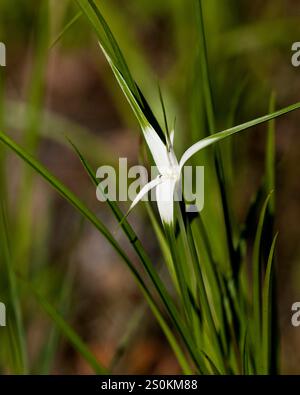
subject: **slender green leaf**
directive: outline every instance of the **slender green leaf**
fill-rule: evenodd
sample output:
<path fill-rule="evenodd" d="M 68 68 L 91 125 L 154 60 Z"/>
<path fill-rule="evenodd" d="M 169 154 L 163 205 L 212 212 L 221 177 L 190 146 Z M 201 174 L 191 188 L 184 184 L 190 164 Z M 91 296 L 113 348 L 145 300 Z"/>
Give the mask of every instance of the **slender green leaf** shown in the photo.
<path fill-rule="evenodd" d="M 61 39 L 65 34 L 68 31 L 73 27 L 80 18 L 82 16 L 82 12 L 80 11 L 76 13 L 76 14 L 64 27 L 61 31 L 52 42 L 49 48 L 50 49 L 52 49 Z"/>
<path fill-rule="evenodd" d="M 7 278 L 10 306 L 12 310 L 12 321 L 9 321 L 9 327 L 11 324 L 11 339 L 13 339 L 13 345 L 11 352 L 16 354 L 16 373 L 24 374 L 28 373 L 27 351 L 26 342 L 26 336 L 22 316 L 20 298 L 19 290 L 17 288 L 16 279 L 12 263 L 11 252 L 8 229 L 6 214 L 6 209 L 4 205 L 4 196 L 2 196 L 2 201 L 0 204 L 0 236 L 2 253 L 1 256 L 4 261 Z"/>
<path fill-rule="evenodd" d="M 40 125 L 42 121 L 45 87 L 45 75 L 48 58 L 48 48 L 50 24 L 49 5 L 49 0 L 45 0 L 38 5 L 38 16 L 34 27 L 35 37 L 35 53 L 32 71 L 31 71 L 28 95 L 28 105 L 25 120 L 24 132 L 22 133 L 22 137 L 25 147 L 31 152 L 36 153 L 40 139 Z M 34 183 L 33 175 L 26 166 L 25 168 L 21 170 L 19 190 L 18 189 L 16 206 L 17 216 L 15 222 L 15 237 L 13 255 L 13 262 L 19 268 L 22 266 L 23 273 L 28 272 L 31 249 L 31 239 L 33 222 L 32 209 L 32 198 Z"/>
<path fill-rule="evenodd" d="M 262 374 L 271 374 L 271 364 L 272 334 L 271 332 L 272 328 L 272 287 L 274 264 L 273 266 L 276 242 L 278 237 L 278 232 L 274 238 L 271 247 L 268 259 L 266 271 L 263 288 L 262 303 Z"/>
<path fill-rule="evenodd" d="M 186 150 L 180 161 L 180 165 L 183 166 L 194 154 L 203 149 L 216 143 L 233 135 L 241 132 L 258 125 L 264 123 L 293 111 L 300 109 L 300 102 L 299 102 L 272 113 L 255 119 L 244 123 L 234 127 L 228 129 L 214 134 L 203 139 L 196 143 Z"/>
<path fill-rule="evenodd" d="M 205 30 L 203 13 L 202 0 L 195 0 L 196 12 L 197 26 L 199 30 L 199 42 L 200 62 L 202 78 L 203 88 L 204 100 L 209 127 L 210 134 L 212 134 L 216 131 L 215 120 L 215 115 L 211 85 L 209 69 L 209 65 L 207 51 L 207 47 Z"/>
<path fill-rule="evenodd" d="M 262 274 L 261 263 L 261 255 L 262 235 L 264 223 L 268 205 L 271 198 L 273 191 L 267 197 L 262 208 L 256 232 L 253 250 L 253 263 L 252 261 L 253 269 L 253 303 L 254 335 L 254 339 L 257 349 L 257 355 L 261 355 L 261 341 L 262 329 L 261 325 L 262 319 L 262 313 L 261 309 L 262 303 L 262 283 L 261 278 Z M 261 372 L 261 358 L 257 358 L 257 367 L 258 372 Z"/>

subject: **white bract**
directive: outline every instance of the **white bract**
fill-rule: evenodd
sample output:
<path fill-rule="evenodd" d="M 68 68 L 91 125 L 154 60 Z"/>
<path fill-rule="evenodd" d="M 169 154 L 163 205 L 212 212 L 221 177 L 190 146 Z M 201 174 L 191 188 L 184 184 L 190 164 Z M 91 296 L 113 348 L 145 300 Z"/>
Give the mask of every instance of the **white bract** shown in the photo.
<path fill-rule="evenodd" d="M 154 128 L 149 125 L 142 129 L 148 146 L 158 170 L 159 174 L 156 178 L 145 185 L 138 194 L 130 206 L 129 213 L 133 208 L 151 189 L 156 188 L 156 199 L 159 212 L 161 219 L 164 224 L 172 225 L 174 221 L 174 197 L 176 193 L 181 194 L 181 174 L 183 166 L 190 158 L 190 157 L 203 148 L 218 140 L 212 136 L 204 139 L 195 144 L 186 150 L 179 162 L 174 152 L 174 132 L 173 130 L 166 144 L 165 145 L 154 129 Z"/>

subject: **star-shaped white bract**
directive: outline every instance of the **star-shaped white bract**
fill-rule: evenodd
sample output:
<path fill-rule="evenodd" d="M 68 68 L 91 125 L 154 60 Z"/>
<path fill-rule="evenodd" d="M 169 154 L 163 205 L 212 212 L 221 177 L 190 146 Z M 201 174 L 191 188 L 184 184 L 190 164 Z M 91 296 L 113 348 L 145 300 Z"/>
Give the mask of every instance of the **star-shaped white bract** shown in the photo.
<path fill-rule="evenodd" d="M 185 151 L 179 163 L 174 151 L 174 131 L 170 134 L 170 138 L 166 146 L 153 128 L 149 125 L 142 129 L 149 149 L 159 173 L 159 176 L 145 185 L 138 194 L 130 206 L 129 212 L 136 206 L 151 189 L 156 188 L 156 199 L 159 212 L 162 222 L 167 225 L 173 225 L 174 221 L 174 197 L 176 193 L 181 194 L 181 176 L 182 170 L 186 162 L 197 152 L 203 148 L 214 143 L 216 139 L 212 136 L 202 140 L 192 146 L 187 150 Z"/>
<path fill-rule="evenodd" d="M 173 216 L 174 194 L 179 185 L 180 179 L 180 167 L 173 149 L 174 133 L 173 131 L 170 136 L 170 141 L 168 141 L 168 146 L 164 144 L 154 129 L 150 125 L 143 129 L 144 136 L 154 161 L 159 173 L 153 185 L 149 183 L 142 189 L 138 197 L 140 199 L 135 199 L 130 208 L 131 210 L 138 202 L 151 188 L 156 187 L 156 199 L 159 213 L 163 223 L 172 224 L 173 220 Z"/>

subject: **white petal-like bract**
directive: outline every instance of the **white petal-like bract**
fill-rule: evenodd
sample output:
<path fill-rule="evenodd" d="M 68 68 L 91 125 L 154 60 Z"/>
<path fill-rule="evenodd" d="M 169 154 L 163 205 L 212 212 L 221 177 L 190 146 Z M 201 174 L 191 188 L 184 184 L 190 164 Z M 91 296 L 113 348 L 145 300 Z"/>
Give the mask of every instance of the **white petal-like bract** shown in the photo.
<path fill-rule="evenodd" d="M 174 194 L 176 186 L 178 180 L 174 178 L 165 178 L 156 188 L 156 194 L 157 204 L 159 212 L 162 222 L 168 225 L 172 225 L 174 220 Z"/>
<path fill-rule="evenodd" d="M 141 201 L 146 194 L 152 189 L 164 181 L 160 175 L 153 180 L 148 183 L 142 188 L 133 201 L 129 209 L 128 214 L 134 208 L 137 203 Z"/>
<path fill-rule="evenodd" d="M 143 132 L 148 146 L 151 153 L 156 166 L 161 174 L 163 174 L 163 169 L 167 168 L 171 166 L 170 159 L 168 153 L 167 148 L 158 135 L 154 128 L 149 125 L 149 126 L 143 128 Z"/>

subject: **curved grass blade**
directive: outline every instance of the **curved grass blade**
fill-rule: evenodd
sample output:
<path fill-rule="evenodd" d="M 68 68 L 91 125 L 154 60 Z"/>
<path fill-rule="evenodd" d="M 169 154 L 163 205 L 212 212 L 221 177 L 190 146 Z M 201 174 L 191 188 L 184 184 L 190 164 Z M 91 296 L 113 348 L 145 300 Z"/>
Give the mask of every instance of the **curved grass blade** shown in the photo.
<path fill-rule="evenodd" d="M 215 113 L 214 109 L 212 91 L 210 77 L 208 61 L 207 50 L 206 37 L 205 33 L 203 12 L 202 5 L 202 0 L 196 0 L 195 3 L 196 11 L 197 25 L 199 32 L 199 42 L 200 62 L 202 78 L 204 99 L 204 103 L 206 108 L 206 112 L 210 133 L 212 135 L 215 131 Z"/>
<path fill-rule="evenodd" d="M 244 335 L 242 352 L 243 358 L 243 375 L 250 375 L 250 362 L 249 351 L 248 332 L 248 328 L 246 327 L 245 333 Z"/>
<path fill-rule="evenodd" d="M 201 140 L 193 145 L 188 149 L 184 153 L 180 161 L 181 168 L 194 154 L 203 149 L 233 135 L 241 132 L 258 125 L 272 120 L 276 118 L 284 115 L 295 110 L 300 109 L 300 102 L 294 104 L 272 113 L 255 119 L 244 123 L 234 127 L 228 129 L 214 134 Z"/>
<path fill-rule="evenodd" d="M 212 360 L 207 353 L 202 350 L 203 351 L 201 351 L 205 358 L 208 362 L 211 368 L 214 375 L 222 375 L 222 374 L 217 368 Z"/>
<path fill-rule="evenodd" d="M 264 281 L 262 303 L 262 374 L 270 374 L 271 364 L 272 336 L 271 332 L 272 328 L 272 294 L 274 262 L 274 258 L 275 248 L 278 236 L 278 232 L 274 238 L 271 247 L 268 259 L 265 277 Z"/>
<path fill-rule="evenodd" d="M 257 365 L 256 367 L 259 374 L 262 368 L 261 365 L 261 344 L 262 326 L 261 328 L 262 313 L 261 309 L 262 303 L 261 265 L 261 249 L 263 228 L 265 220 L 268 205 L 271 198 L 273 191 L 267 197 L 262 208 L 256 232 L 253 250 L 253 263 L 252 261 L 253 269 L 253 303 L 254 337 L 254 343 L 257 348 L 256 353 L 257 357 L 256 359 Z"/>
<path fill-rule="evenodd" d="M 79 20 L 82 15 L 82 13 L 80 10 L 64 27 L 61 31 L 52 42 L 49 48 L 49 49 L 53 49 L 53 48 L 61 39 L 68 30 Z"/>

